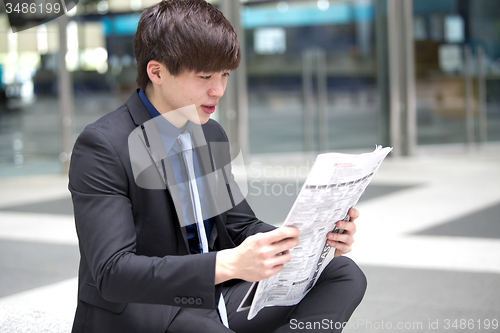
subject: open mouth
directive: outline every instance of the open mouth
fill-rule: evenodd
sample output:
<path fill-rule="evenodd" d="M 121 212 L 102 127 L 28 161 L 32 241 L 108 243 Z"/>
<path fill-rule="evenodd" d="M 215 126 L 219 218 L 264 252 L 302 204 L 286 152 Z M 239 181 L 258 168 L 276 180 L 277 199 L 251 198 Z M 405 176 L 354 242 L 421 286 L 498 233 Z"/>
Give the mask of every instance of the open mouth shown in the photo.
<path fill-rule="evenodd" d="M 204 112 L 208 114 L 212 114 L 215 110 L 215 106 L 217 105 L 202 105 L 201 107 Z"/>

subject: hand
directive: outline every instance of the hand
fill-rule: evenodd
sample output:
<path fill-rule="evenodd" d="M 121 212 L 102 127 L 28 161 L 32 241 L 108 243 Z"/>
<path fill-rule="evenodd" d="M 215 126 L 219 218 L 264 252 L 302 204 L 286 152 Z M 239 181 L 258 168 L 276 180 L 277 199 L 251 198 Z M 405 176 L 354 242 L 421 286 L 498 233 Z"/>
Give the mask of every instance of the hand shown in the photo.
<path fill-rule="evenodd" d="M 327 234 L 327 243 L 332 247 L 336 249 L 335 253 L 335 257 L 348 253 L 352 250 L 352 245 L 354 241 L 353 237 L 356 231 L 356 226 L 354 222 L 359 216 L 359 212 L 356 208 L 351 208 L 348 213 L 350 217 L 350 221 L 338 221 L 336 225 L 340 229 L 344 229 L 344 233 L 340 234 L 331 232 Z"/>
<path fill-rule="evenodd" d="M 282 227 L 266 233 L 259 233 L 248 237 L 236 248 L 219 251 L 217 254 L 216 265 L 215 284 L 217 284 L 235 278 L 242 279 L 251 282 L 259 281 L 275 274 L 282 270 L 285 263 L 291 260 L 289 250 L 298 245 L 298 237 L 300 232 L 297 228 L 289 227 Z"/>

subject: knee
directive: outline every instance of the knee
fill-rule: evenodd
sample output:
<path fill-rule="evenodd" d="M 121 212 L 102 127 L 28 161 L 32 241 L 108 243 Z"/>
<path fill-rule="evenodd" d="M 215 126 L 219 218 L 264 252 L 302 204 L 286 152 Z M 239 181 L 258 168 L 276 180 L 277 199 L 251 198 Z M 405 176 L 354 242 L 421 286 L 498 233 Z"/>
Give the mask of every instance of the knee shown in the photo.
<path fill-rule="evenodd" d="M 348 259 L 351 269 L 353 278 L 356 282 L 358 285 L 359 290 L 362 290 L 364 295 L 367 288 L 367 280 L 366 276 L 359 266 L 351 259 L 346 257 L 343 257 L 347 259 Z"/>
<path fill-rule="evenodd" d="M 334 259 L 334 261 L 337 261 L 336 269 L 340 269 L 342 272 L 342 278 L 351 282 L 352 286 L 362 298 L 364 295 L 367 288 L 367 279 L 363 271 L 359 267 L 351 258 L 344 256 L 339 256 Z"/>

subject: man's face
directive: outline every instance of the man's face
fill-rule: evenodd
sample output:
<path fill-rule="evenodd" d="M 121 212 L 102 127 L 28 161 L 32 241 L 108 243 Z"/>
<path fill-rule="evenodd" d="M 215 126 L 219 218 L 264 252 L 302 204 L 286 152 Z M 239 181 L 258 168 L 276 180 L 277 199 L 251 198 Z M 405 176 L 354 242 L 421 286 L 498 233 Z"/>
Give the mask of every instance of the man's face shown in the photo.
<path fill-rule="evenodd" d="M 205 124 L 209 119 L 211 114 L 215 111 L 215 107 L 224 93 L 226 88 L 229 71 L 225 71 L 213 73 L 196 73 L 192 71 L 186 71 L 176 76 L 171 75 L 168 71 L 163 71 L 163 83 L 161 87 L 161 99 L 162 109 L 168 112 L 173 110 L 182 109 L 178 112 L 191 121 L 198 124 Z M 185 107 L 193 105 L 195 107 Z"/>

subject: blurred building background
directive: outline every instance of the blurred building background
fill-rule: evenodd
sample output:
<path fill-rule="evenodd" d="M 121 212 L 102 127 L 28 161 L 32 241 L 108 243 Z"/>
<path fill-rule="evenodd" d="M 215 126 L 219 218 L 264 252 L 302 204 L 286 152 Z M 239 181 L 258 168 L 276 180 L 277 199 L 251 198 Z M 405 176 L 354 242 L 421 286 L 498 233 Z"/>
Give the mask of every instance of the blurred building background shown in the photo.
<path fill-rule="evenodd" d="M 427 145 L 451 145 L 468 148 L 500 139 L 500 2 L 495 0 L 314 0 L 308 1 L 212 0 L 231 21 L 238 31 L 244 53 L 242 64 L 232 78 L 215 116 L 224 126 L 233 142 L 238 142 L 246 154 L 308 153 L 329 150 L 365 150 L 379 144 L 395 146 L 395 155 L 410 155 Z M 43 25 L 16 33 L 12 33 L 6 13 L 0 14 L 0 176 L 64 173 L 73 142 L 86 125 L 121 105 L 135 88 L 136 66 L 131 43 L 141 11 L 156 0 L 82 0 L 68 14 Z M 65 64 L 60 61 L 62 40 Z"/>

